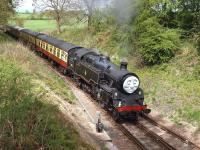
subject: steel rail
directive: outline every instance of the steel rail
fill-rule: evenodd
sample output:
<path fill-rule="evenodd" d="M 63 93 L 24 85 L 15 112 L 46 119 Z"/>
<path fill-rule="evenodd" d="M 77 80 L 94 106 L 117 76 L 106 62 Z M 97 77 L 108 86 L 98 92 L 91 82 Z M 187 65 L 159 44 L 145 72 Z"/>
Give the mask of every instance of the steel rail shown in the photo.
<path fill-rule="evenodd" d="M 151 131 L 147 128 L 138 122 L 136 125 L 137 127 L 145 131 L 148 136 L 149 134 L 150 138 L 151 136 L 153 140 L 157 142 L 160 142 L 166 149 L 171 150 L 177 150 L 175 148 L 168 143 L 167 142 L 166 143 L 164 139 L 153 132 Z"/>
<path fill-rule="evenodd" d="M 135 144 L 137 144 L 138 147 L 142 150 L 148 150 L 135 136 L 131 134 L 129 130 L 126 129 L 123 125 L 119 124 L 118 126 L 125 135 Z"/>
<path fill-rule="evenodd" d="M 186 138 L 176 132 L 161 124 L 157 122 L 152 118 L 144 114 L 141 116 L 148 121 L 155 125 L 161 129 L 168 132 L 170 134 L 181 140 L 182 142 L 191 146 L 200 150 L 200 146 L 199 146 L 196 144 L 192 142 Z"/>

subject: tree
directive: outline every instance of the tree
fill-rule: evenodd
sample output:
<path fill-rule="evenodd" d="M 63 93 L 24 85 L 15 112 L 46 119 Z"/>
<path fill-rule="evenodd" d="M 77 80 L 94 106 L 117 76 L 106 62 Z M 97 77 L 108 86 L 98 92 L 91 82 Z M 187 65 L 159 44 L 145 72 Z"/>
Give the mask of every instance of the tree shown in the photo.
<path fill-rule="evenodd" d="M 14 16 L 15 10 L 13 9 L 20 5 L 21 2 L 23 2 L 23 0 L 1 0 L 0 5 L 0 11 L 1 9 L 0 18 L 0 26 L 2 26 L 6 25 L 9 19 L 13 14 Z"/>
<path fill-rule="evenodd" d="M 179 0 L 179 11 L 178 18 L 180 27 L 186 30 L 193 30 L 194 32 L 199 31 L 200 31 L 200 20 L 199 22 L 200 18 L 200 1 L 198 0 Z"/>
<path fill-rule="evenodd" d="M 7 22 L 10 16 L 14 13 L 12 1 L 5 0 L 1 0 L 0 7 L 1 12 L 0 15 L 0 26 L 2 26 L 6 24 L 7 24 Z"/>
<path fill-rule="evenodd" d="M 178 30 L 169 28 L 162 22 L 161 22 L 163 18 L 159 18 L 164 15 L 165 17 L 166 5 L 162 5 L 159 2 L 159 7 L 155 7 L 158 3 L 152 3 L 157 1 L 153 0 L 146 0 L 146 3 L 141 7 L 139 15 L 137 16 L 135 21 L 133 25 L 133 39 L 134 47 L 140 54 L 145 64 L 151 65 L 163 63 L 168 61 L 174 56 L 176 52 L 179 48 L 179 34 Z"/>
<path fill-rule="evenodd" d="M 97 8 L 99 7 L 96 5 L 94 5 L 99 3 L 97 2 L 101 0 L 76 0 L 75 5 L 76 9 L 78 9 L 84 12 L 84 18 L 85 16 L 87 17 L 88 27 L 89 29 L 92 24 L 92 19 L 96 9 Z"/>
<path fill-rule="evenodd" d="M 65 15 L 67 10 L 69 10 L 69 8 L 71 8 L 73 4 L 73 0 L 34 0 L 35 4 L 35 7 L 39 8 L 41 10 L 45 10 L 51 12 L 52 16 L 56 21 L 57 25 L 57 29 L 58 33 L 61 33 L 62 19 Z"/>
<path fill-rule="evenodd" d="M 93 13 L 94 9 L 94 6 L 95 0 L 83 0 L 84 3 L 86 7 L 86 11 L 87 13 L 86 14 L 88 18 L 88 28 L 91 26 Z"/>

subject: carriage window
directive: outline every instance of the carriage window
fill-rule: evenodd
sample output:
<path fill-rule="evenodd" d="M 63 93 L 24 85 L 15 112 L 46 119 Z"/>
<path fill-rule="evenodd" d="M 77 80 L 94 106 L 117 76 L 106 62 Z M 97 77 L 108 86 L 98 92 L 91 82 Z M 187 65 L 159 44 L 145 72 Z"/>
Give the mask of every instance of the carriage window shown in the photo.
<path fill-rule="evenodd" d="M 47 43 L 45 43 L 45 50 L 48 51 L 47 47 Z"/>
<path fill-rule="evenodd" d="M 64 60 L 64 55 L 65 55 L 63 50 L 61 53 L 61 59 Z"/>
<path fill-rule="evenodd" d="M 60 57 L 60 49 L 57 49 L 57 57 L 61 58 Z"/>
<path fill-rule="evenodd" d="M 44 50 L 45 48 L 45 42 L 41 43 L 43 44 L 42 47 Z"/>
<path fill-rule="evenodd" d="M 46 50 L 46 43 L 44 42 L 43 48 Z"/>
<path fill-rule="evenodd" d="M 37 46 L 39 46 L 39 42 L 37 38 L 36 42 Z"/>
<path fill-rule="evenodd" d="M 49 47 L 49 52 L 53 53 L 52 52 L 52 46 L 51 45 L 47 46 Z"/>
<path fill-rule="evenodd" d="M 53 45 L 53 54 L 56 55 L 56 49 Z"/>
<path fill-rule="evenodd" d="M 51 45 L 47 44 L 47 49 L 50 53 L 50 46 Z"/>
<path fill-rule="evenodd" d="M 43 49 L 46 49 L 45 46 L 46 48 L 45 43 L 45 42 L 43 42 Z"/>
<path fill-rule="evenodd" d="M 68 55 L 66 52 L 62 51 L 61 54 L 61 59 L 65 61 L 67 61 Z"/>

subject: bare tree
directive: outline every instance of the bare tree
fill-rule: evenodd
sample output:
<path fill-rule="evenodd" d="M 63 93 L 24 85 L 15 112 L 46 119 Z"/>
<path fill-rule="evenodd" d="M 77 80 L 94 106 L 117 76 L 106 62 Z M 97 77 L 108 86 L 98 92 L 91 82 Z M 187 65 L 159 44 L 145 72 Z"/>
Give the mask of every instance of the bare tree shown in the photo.
<path fill-rule="evenodd" d="M 99 0 L 73 0 L 74 4 L 76 10 L 80 10 L 80 12 L 84 12 L 84 17 L 87 17 L 88 27 L 89 28 L 91 26 L 92 22 L 92 17 L 94 13 L 95 7 L 95 3 Z"/>
<path fill-rule="evenodd" d="M 68 10 L 71 6 L 72 8 L 73 0 L 34 0 L 34 4 L 36 8 L 45 11 L 43 10 L 47 10 L 51 12 L 52 16 L 56 21 L 57 25 L 57 29 L 58 33 L 61 33 L 62 19 L 66 13 L 67 9 Z"/>
<path fill-rule="evenodd" d="M 83 0 L 84 3 L 86 8 L 86 14 L 88 18 L 88 28 L 91 26 L 93 13 L 94 11 L 94 5 L 96 0 Z"/>
<path fill-rule="evenodd" d="M 101 4 L 105 4 L 105 5 L 110 3 L 112 3 L 110 2 L 114 0 L 80 0 L 78 1 L 82 1 L 82 10 L 84 10 L 85 14 L 86 17 L 87 15 L 88 24 L 88 28 L 90 27 L 92 23 L 92 19 L 94 14 L 97 9 L 101 9 L 102 5 L 101 7 Z"/>

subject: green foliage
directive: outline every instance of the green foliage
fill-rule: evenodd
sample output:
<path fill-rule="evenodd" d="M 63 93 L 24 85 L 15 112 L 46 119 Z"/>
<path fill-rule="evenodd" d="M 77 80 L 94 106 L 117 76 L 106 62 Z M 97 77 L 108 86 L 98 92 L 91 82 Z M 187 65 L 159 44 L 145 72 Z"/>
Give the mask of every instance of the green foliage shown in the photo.
<path fill-rule="evenodd" d="M 27 77 L 26 74 L 25 74 L 13 64 L 11 63 L 6 62 L 5 60 L 0 58 L 0 71 L 1 69 L 0 76 L 0 90 L 5 92 L 1 92 L 0 95 L 0 102 L 5 105 L 8 103 L 9 104 L 13 102 L 20 102 L 20 100 L 27 99 L 30 95 L 30 90 L 29 92 L 30 87 L 28 75 Z"/>
<path fill-rule="evenodd" d="M 2 135 L 1 145 L 3 149 L 12 149 L 18 147 L 29 149 L 47 148 L 56 149 L 74 149 L 79 146 L 77 145 L 79 141 L 76 139 L 78 138 L 77 134 L 72 127 L 68 126 L 68 130 L 62 121 L 62 120 L 58 118 L 58 110 L 53 105 L 45 104 L 39 101 L 35 100 L 28 99 L 18 104 L 7 106 L 9 107 L 3 107 L 1 111 L 2 118 L 1 119 L 0 127 Z"/>
<path fill-rule="evenodd" d="M 106 25 L 107 21 L 106 23 L 106 18 L 102 12 L 98 11 L 96 11 L 92 17 L 92 20 L 91 25 L 95 30 L 95 32 L 100 32 L 104 30 L 106 28 L 107 24 Z"/>
<path fill-rule="evenodd" d="M 157 64 L 169 61 L 175 54 L 178 48 L 180 42 L 179 41 L 179 35 L 177 31 L 175 30 L 165 28 L 160 25 L 155 17 L 152 17 L 138 23 L 134 29 L 134 34 L 138 36 L 136 41 L 135 39 L 135 44 L 137 44 L 139 53 L 140 53 L 146 64 L 151 64 L 149 65 Z"/>
<path fill-rule="evenodd" d="M 187 30 L 191 31 L 192 32 L 200 31 L 200 20 L 199 22 L 200 18 L 200 1 L 198 0 L 180 0 L 178 7 L 179 7 L 178 16 L 179 26 L 184 29 Z"/>
<path fill-rule="evenodd" d="M 13 63 L 8 60 L 4 59 L 0 55 L 0 91 L 0 136 L 0 149 L 64 149 L 77 149 L 81 148 L 85 149 L 90 148 L 80 140 L 77 133 L 70 124 L 65 124 L 63 119 L 58 110 L 54 105 L 48 104 L 43 103 L 36 98 L 32 92 L 32 86 L 29 74 L 23 72 L 17 65 Z"/>
<path fill-rule="evenodd" d="M 120 58 L 127 57 L 129 53 L 132 48 L 131 47 L 131 43 L 132 39 L 130 38 L 132 38 L 130 32 L 131 34 L 131 30 L 130 26 L 126 25 L 122 25 L 124 26 L 116 27 L 112 32 L 112 34 L 108 43 L 110 46 L 115 47 L 117 44 L 118 48 L 118 52 L 117 50 L 118 54 L 122 57 Z"/>
<path fill-rule="evenodd" d="M 0 11 L 1 9 L 0 18 L 0 26 L 5 25 L 6 25 L 10 16 L 14 13 L 12 0 L 1 0 L 0 5 Z"/>
<path fill-rule="evenodd" d="M 186 118 L 190 121 L 191 121 L 195 122 L 198 126 L 200 129 L 200 110 L 197 106 L 196 108 L 190 105 L 186 106 L 182 109 L 179 110 L 179 116 L 185 117 Z"/>

